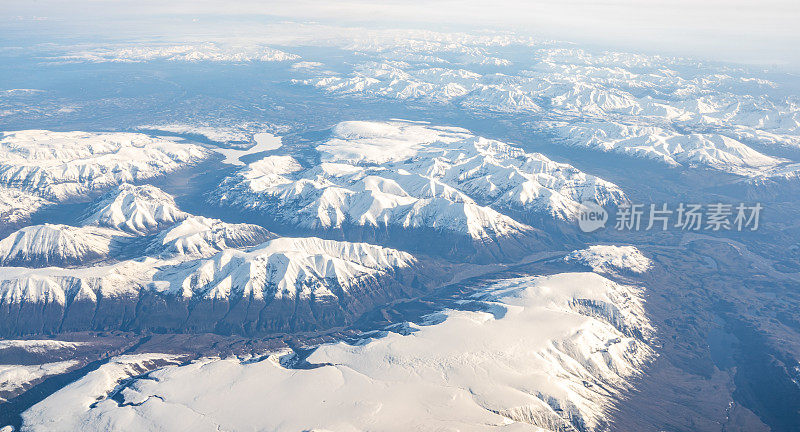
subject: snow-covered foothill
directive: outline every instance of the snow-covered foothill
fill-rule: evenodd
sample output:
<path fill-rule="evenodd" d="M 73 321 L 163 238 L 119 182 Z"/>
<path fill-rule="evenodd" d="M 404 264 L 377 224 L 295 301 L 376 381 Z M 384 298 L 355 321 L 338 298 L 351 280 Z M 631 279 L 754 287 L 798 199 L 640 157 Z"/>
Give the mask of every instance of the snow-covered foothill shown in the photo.
<path fill-rule="evenodd" d="M 587 266 L 600 273 L 615 273 L 620 271 L 638 273 L 643 273 L 650 269 L 653 265 L 652 261 L 641 253 L 636 247 L 632 246 L 600 245 L 594 245 L 587 248 L 574 251 L 564 258 L 566 262 L 575 262 Z"/>

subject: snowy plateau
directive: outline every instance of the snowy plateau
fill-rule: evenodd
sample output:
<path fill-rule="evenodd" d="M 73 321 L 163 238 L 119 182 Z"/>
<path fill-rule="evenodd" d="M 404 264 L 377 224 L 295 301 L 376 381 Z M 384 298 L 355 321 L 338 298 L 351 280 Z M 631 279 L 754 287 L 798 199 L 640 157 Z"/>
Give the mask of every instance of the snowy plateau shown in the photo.
<path fill-rule="evenodd" d="M 60 391 L 25 414 L 26 424 L 34 429 L 66 431 L 78 428 L 146 431 L 189 427 L 193 430 L 335 430 L 346 431 L 375 430 L 400 431 L 428 429 L 447 430 L 573 430 L 599 427 L 614 395 L 626 387 L 626 382 L 653 354 L 644 341 L 652 330 L 643 313 L 641 291 L 590 273 L 567 273 L 549 277 L 511 279 L 487 286 L 475 295 L 487 309 L 479 311 L 444 311 L 410 327 L 407 334 L 385 333 L 353 345 L 341 343 L 320 346 L 306 361 L 314 368 L 293 368 L 293 353 L 278 354 L 253 364 L 232 359 L 210 359 L 176 367 L 166 367 L 125 385 L 119 401 L 105 398 L 119 380 L 131 374 L 114 364 L 107 365 Z M 284 415 L 277 417 L 263 415 L 265 406 Z"/>

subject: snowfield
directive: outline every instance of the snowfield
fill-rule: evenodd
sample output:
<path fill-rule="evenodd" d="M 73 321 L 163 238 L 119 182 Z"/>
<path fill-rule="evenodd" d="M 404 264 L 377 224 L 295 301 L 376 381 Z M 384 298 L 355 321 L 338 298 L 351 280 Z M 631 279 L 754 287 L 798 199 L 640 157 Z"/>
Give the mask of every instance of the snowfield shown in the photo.
<path fill-rule="evenodd" d="M 243 363 L 235 359 L 203 359 L 186 366 L 162 368 L 131 384 L 121 391 L 121 401 L 104 398 L 127 374 L 114 364 L 105 366 L 50 396 L 24 413 L 24 430 L 114 430 L 149 431 L 182 428 L 197 430 L 261 430 L 284 431 L 311 430 L 361 431 L 456 430 L 466 431 L 503 430 L 601 430 L 613 400 L 654 356 L 646 341 L 652 329 L 644 313 L 640 288 L 620 285 L 593 273 L 568 273 L 545 277 L 529 277 L 499 281 L 484 288 L 476 297 L 485 303 L 485 311 L 445 311 L 430 317 L 424 325 L 409 324 L 410 334 L 388 333 L 355 345 L 339 343 L 320 346 L 308 359 L 314 368 L 290 369 L 294 354 L 275 355 L 264 361 Z"/>
<path fill-rule="evenodd" d="M 121 355 L 113 358 L 107 363 L 86 375 L 85 379 L 71 385 L 74 389 L 79 390 L 79 395 L 74 402 L 78 404 L 90 404 L 97 399 L 108 395 L 120 381 L 131 376 L 138 375 L 159 364 L 175 364 L 180 363 L 179 356 L 159 353 L 148 353 L 145 354 Z M 59 398 L 58 394 L 50 397 Z M 54 428 L 61 428 L 60 424 Z"/>
<path fill-rule="evenodd" d="M 60 362 L 55 362 L 32 365 L 12 365 L 0 364 L 0 395 L 4 393 L 16 392 L 33 382 L 42 378 L 66 372 L 78 363 L 77 361 L 62 361 Z M 0 404 L 6 401 L 0 396 L 0 397 Z"/>

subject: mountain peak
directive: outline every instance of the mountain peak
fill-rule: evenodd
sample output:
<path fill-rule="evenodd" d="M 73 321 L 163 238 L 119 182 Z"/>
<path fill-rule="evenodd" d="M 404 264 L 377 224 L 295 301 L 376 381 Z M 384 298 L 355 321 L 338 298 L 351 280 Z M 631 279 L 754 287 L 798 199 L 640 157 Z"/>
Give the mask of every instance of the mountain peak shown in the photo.
<path fill-rule="evenodd" d="M 179 209 L 172 196 L 152 185 L 134 185 L 125 183 L 105 195 L 98 204 L 94 206 L 90 215 L 85 218 L 83 223 L 113 228 L 136 234 L 145 234 L 153 232 L 187 218 L 188 214 Z"/>

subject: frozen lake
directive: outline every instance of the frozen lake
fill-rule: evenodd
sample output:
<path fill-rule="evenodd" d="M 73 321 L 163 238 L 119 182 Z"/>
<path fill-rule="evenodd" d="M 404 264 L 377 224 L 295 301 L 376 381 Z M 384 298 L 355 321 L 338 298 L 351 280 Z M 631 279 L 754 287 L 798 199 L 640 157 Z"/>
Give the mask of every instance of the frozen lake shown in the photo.
<path fill-rule="evenodd" d="M 259 133 L 252 136 L 256 142 L 256 144 L 250 148 L 245 150 L 218 148 L 214 148 L 212 149 L 226 157 L 222 162 L 228 164 L 243 166 L 246 165 L 239 159 L 243 156 L 266 151 L 276 150 L 282 146 L 281 138 L 269 133 Z"/>

